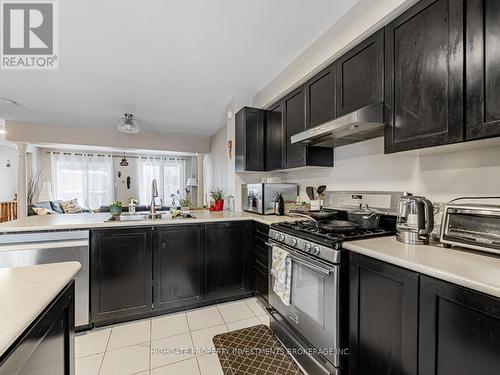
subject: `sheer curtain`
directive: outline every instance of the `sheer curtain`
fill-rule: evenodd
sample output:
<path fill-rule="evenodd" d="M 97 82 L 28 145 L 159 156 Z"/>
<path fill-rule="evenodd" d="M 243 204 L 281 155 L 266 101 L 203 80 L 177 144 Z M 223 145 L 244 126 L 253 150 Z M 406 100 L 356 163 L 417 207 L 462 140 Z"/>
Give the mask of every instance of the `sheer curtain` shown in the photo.
<path fill-rule="evenodd" d="M 78 199 L 78 203 L 82 206 L 93 209 L 98 208 L 103 205 L 108 205 L 112 202 L 114 197 L 113 178 L 113 164 L 111 155 L 82 154 L 76 153 L 66 153 L 52 152 L 51 155 L 52 184 L 56 200 L 65 200 Z"/>
<path fill-rule="evenodd" d="M 141 205 L 149 205 L 151 197 L 151 185 L 153 178 L 157 180 L 159 196 L 163 205 L 170 206 L 172 201 L 171 195 L 180 192 L 181 197 L 185 197 L 186 171 L 186 158 L 169 158 L 147 157 L 141 157 L 138 164 L 139 188 L 139 201 Z M 156 203 L 159 204 L 158 200 Z"/>

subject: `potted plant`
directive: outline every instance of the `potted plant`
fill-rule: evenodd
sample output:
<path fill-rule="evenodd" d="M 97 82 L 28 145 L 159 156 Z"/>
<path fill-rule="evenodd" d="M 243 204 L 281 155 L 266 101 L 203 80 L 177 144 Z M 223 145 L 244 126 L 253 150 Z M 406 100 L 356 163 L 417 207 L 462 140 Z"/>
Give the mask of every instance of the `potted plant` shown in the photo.
<path fill-rule="evenodd" d="M 121 201 L 117 201 L 112 203 L 109 205 L 111 215 L 114 216 L 120 216 L 122 213 L 122 203 Z"/>
<path fill-rule="evenodd" d="M 189 211 L 192 205 L 192 203 L 190 199 L 185 198 L 181 198 L 179 201 L 180 207 L 181 207 L 181 211 Z"/>
<path fill-rule="evenodd" d="M 222 211 L 224 207 L 224 193 L 223 189 L 219 188 L 213 188 L 210 192 L 211 197 L 214 201 L 213 205 L 210 206 L 210 211 Z"/>

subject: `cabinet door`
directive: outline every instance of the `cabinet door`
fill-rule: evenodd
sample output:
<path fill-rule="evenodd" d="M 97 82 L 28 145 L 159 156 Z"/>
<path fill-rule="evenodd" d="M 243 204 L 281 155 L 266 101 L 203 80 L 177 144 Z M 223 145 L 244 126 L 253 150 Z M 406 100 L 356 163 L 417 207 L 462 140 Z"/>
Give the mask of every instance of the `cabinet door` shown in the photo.
<path fill-rule="evenodd" d="M 306 98 L 306 128 L 311 128 L 321 124 L 334 118 L 335 114 L 335 64 L 332 64 L 326 68 L 309 80 L 304 87 Z"/>
<path fill-rule="evenodd" d="M 484 294 L 428 277 L 422 275 L 421 280 L 420 307 L 419 343 L 419 374 L 432 375 L 467 375 L 471 374 L 492 375 L 500 373 L 500 300 Z"/>
<path fill-rule="evenodd" d="M 269 108 L 266 114 L 267 118 L 266 131 L 266 169 L 269 170 L 283 169 L 283 143 L 284 139 L 283 132 L 283 103 L 280 101 Z"/>
<path fill-rule="evenodd" d="M 349 335 L 350 345 L 349 374 L 354 375 L 398 375 L 417 375 L 418 292 L 419 278 L 418 274 L 374 259 L 350 253 L 350 330 Z"/>
<path fill-rule="evenodd" d="M 155 228 L 154 235 L 154 301 L 154 311 L 165 311 L 198 303 L 204 299 L 204 225 L 175 225 Z"/>
<path fill-rule="evenodd" d="M 391 23 L 385 29 L 385 62 L 386 122 L 385 149 L 387 153 L 440 145 L 463 141 L 464 124 L 463 117 L 463 68 L 464 64 L 463 41 L 463 0 L 422 0 Z"/>
<path fill-rule="evenodd" d="M 236 162 L 236 171 L 265 171 L 265 114 L 263 110 L 247 107 L 245 107 L 236 114 L 235 148 Z"/>
<path fill-rule="evenodd" d="M 206 299 L 220 299 L 244 294 L 250 292 L 250 280 L 251 258 L 248 252 L 246 237 L 247 234 L 245 222 L 226 222 L 222 223 L 213 223 L 205 225 L 205 243 Z"/>
<path fill-rule="evenodd" d="M 500 136 L 500 51 L 499 47 L 500 29 L 500 3 L 496 0 L 468 0 L 467 5 L 466 64 L 466 81 L 467 85 L 466 100 L 466 139 L 471 140 L 496 136 Z"/>
<path fill-rule="evenodd" d="M 98 324 L 103 322 L 111 323 L 135 316 L 150 313 L 152 308 L 152 228 L 128 228 L 124 229 L 111 229 L 91 231 L 91 306 L 93 322 Z"/>
<path fill-rule="evenodd" d="M 283 142 L 285 144 L 284 163 L 284 168 L 291 168 L 305 166 L 306 164 L 306 147 L 301 145 L 295 145 L 291 144 L 291 136 L 299 133 L 305 130 L 305 107 L 304 88 L 300 87 L 289 95 L 284 99 L 284 126 L 285 130 L 284 134 L 285 138 Z"/>
<path fill-rule="evenodd" d="M 359 44 L 337 60 L 337 82 L 336 86 L 337 96 L 337 116 L 339 117 L 367 105 L 375 103 L 382 103 L 384 99 L 383 80 L 384 82 L 384 34 L 382 29 Z"/>

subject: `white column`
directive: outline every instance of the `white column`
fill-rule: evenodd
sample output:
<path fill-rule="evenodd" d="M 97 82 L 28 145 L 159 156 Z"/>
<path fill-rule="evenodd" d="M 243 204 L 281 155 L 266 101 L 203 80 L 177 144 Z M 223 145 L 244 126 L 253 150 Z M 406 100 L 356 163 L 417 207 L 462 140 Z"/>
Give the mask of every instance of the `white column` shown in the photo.
<path fill-rule="evenodd" d="M 16 143 L 17 151 L 17 219 L 23 218 L 27 216 L 27 154 L 26 156 L 27 143 L 19 142 Z"/>
<path fill-rule="evenodd" d="M 198 207 L 203 207 L 205 203 L 204 200 L 205 200 L 204 193 L 204 186 L 203 165 L 204 154 L 202 153 L 198 153 L 197 156 L 197 176 L 198 180 L 197 197 L 197 203 Z"/>

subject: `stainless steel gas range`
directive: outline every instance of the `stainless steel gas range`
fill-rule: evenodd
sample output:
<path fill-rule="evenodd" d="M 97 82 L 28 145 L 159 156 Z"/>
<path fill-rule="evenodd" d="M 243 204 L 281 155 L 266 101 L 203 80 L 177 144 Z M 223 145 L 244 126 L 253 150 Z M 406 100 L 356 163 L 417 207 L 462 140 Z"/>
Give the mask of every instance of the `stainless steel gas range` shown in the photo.
<path fill-rule="evenodd" d="M 376 236 L 393 235 L 395 231 L 395 216 L 399 199 L 404 193 L 382 192 L 331 192 L 326 195 L 326 202 L 337 202 L 337 204 L 330 203 L 328 209 L 337 211 L 336 220 L 347 220 L 348 210 L 359 209 L 359 204 L 367 204 L 380 213 L 380 223 L 378 227 L 370 229 L 356 229 L 340 234 L 319 229 L 315 222 L 301 219 L 295 222 L 280 223 L 271 225 L 268 244 L 271 255 L 273 247 L 285 250 L 291 263 L 290 301 L 287 305 L 273 289 L 276 280 L 275 276 L 270 275 L 269 311 L 271 318 L 271 329 L 295 358 L 310 375 L 321 374 L 341 374 L 347 362 L 348 350 L 347 326 L 348 322 L 348 255 L 342 247 L 343 242 Z"/>

